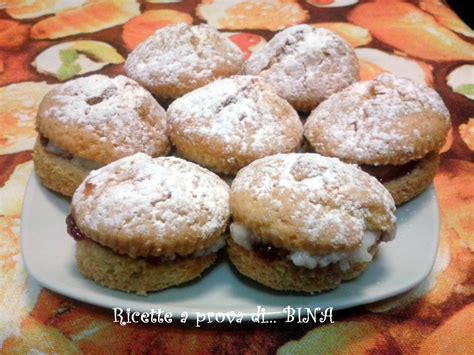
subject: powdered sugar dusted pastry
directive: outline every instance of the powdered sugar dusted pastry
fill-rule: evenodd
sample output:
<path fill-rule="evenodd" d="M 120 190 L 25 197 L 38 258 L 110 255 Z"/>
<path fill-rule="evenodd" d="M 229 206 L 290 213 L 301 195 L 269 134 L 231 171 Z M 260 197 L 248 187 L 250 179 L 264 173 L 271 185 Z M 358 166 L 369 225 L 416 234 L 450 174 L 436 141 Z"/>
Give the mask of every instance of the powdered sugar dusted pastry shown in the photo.
<path fill-rule="evenodd" d="M 207 25 L 192 26 L 184 24 L 162 28 L 138 46 L 128 57 L 125 64 L 125 70 L 128 76 L 134 79 L 158 97 L 164 99 L 173 99 L 204 85 L 218 78 L 240 73 L 243 61 L 243 55 L 239 48 L 226 37 Z"/>
<path fill-rule="evenodd" d="M 328 156 L 337 157 L 344 161 L 358 164 L 365 170 L 379 179 L 389 189 L 398 205 L 413 198 L 423 191 L 433 180 L 438 165 L 439 157 L 438 152 L 443 145 L 450 127 L 450 115 L 441 98 L 433 89 L 390 74 L 382 74 L 372 81 L 356 83 L 332 96 L 311 113 L 305 125 L 305 136 L 316 152 Z"/>
<path fill-rule="evenodd" d="M 302 23 L 309 19 L 308 11 L 303 9 L 297 0 L 250 0 L 245 1 L 239 0 L 202 0 L 200 4 L 196 7 L 196 14 L 210 25 L 218 29 L 235 30 L 253 30 L 257 29 L 275 31 L 295 24 Z"/>
<path fill-rule="evenodd" d="M 218 80 L 187 94 L 173 102 L 168 109 L 168 121 L 170 138 L 179 155 L 207 167 L 216 172 L 227 174 L 235 174 L 240 168 L 261 157 L 278 153 L 294 152 L 299 149 L 303 136 L 303 126 L 295 110 L 283 99 L 278 96 L 270 86 L 257 77 L 251 76 L 234 76 L 230 78 Z"/>
<path fill-rule="evenodd" d="M 45 96 L 38 110 L 36 123 L 39 136 L 36 143 L 33 156 L 36 172 L 45 186 L 67 196 L 71 196 L 90 170 L 126 156 L 141 152 L 154 156 L 165 155 L 169 150 L 169 143 L 166 133 L 166 113 L 150 94 L 134 81 L 123 76 L 118 76 L 112 79 L 102 75 L 94 75 L 70 81 L 55 88 Z"/>
<path fill-rule="evenodd" d="M 141 153 L 119 160 L 90 173 L 74 194 L 72 201 L 71 214 L 68 218 L 68 230 L 77 240 L 76 260 L 80 272 L 85 276 L 104 286 L 129 292 L 144 293 L 170 287 L 196 278 L 214 262 L 218 250 L 225 245 L 223 236 L 229 217 L 229 187 L 219 177 L 195 164 L 173 157 L 152 158 Z"/>
<path fill-rule="evenodd" d="M 375 254 L 379 242 L 392 239 L 395 231 L 394 201 L 386 189 L 376 179 L 354 166 L 343 163 L 337 159 L 324 157 L 314 153 L 304 154 L 293 153 L 276 155 L 257 160 L 240 171 L 232 184 L 230 201 L 233 222 L 230 227 L 231 237 L 228 243 L 228 251 L 231 261 L 241 273 L 267 286 L 280 290 L 319 292 L 336 287 L 341 281 L 355 278 L 365 270 Z"/>
<path fill-rule="evenodd" d="M 357 58 L 351 46 L 331 31 L 324 29 L 317 29 L 308 25 L 300 25 L 291 27 L 276 34 L 265 46 L 254 52 L 245 65 L 246 74 L 258 75 L 275 88 L 278 94 L 290 102 L 297 111 L 309 111 L 313 109 L 322 101 L 334 93 L 341 90 L 359 79 L 359 68 Z"/>

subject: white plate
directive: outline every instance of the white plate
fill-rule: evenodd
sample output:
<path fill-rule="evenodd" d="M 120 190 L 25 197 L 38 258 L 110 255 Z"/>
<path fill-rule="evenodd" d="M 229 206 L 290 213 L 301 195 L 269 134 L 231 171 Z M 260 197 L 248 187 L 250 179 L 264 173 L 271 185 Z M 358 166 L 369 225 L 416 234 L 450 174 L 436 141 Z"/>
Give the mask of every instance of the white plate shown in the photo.
<path fill-rule="evenodd" d="M 45 287 L 59 293 L 78 300 L 107 308 L 120 307 L 142 312 L 159 309 L 171 312 L 178 318 L 183 311 L 189 312 L 189 319 L 195 318 L 197 312 L 243 312 L 246 318 L 257 311 L 257 306 L 265 307 L 267 320 L 286 317 L 282 309 L 289 305 L 294 308 L 299 307 L 320 308 L 332 307 L 336 310 L 369 303 L 399 294 L 410 289 L 423 280 L 431 270 L 436 256 L 439 237 L 439 221 L 437 201 L 432 187 L 416 199 L 406 204 L 397 211 L 398 227 L 396 239 L 389 243 L 381 243 L 378 253 L 366 272 L 360 277 L 352 281 L 344 283 L 332 291 L 316 295 L 302 295 L 294 293 L 274 292 L 248 280 L 238 274 L 224 258 L 200 279 L 182 286 L 150 294 L 145 297 L 104 288 L 81 276 L 75 266 L 75 242 L 66 232 L 65 218 L 69 212 L 69 201 L 43 187 L 39 182 L 34 172 L 28 184 L 24 201 L 21 224 L 21 241 L 23 258 L 29 273 Z"/>

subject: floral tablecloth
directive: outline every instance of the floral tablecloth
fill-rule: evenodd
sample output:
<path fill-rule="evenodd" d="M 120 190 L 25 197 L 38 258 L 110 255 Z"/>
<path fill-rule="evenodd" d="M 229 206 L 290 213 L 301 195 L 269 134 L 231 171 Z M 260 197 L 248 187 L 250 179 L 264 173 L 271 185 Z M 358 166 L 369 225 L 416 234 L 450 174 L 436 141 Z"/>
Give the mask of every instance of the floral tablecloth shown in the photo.
<path fill-rule="evenodd" d="M 474 354 L 474 134 L 474 33 L 440 0 L 399 1 L 313 0 L 194 1 L 126 0 L 0 0 L 0 353 L 68 353 L 83 352 L 132 353 L 153 352 L 164 354 L 193 353 L 335 353 L 385 353 Z M 336 323 L 321 325 L 288 323 L 205 326 L 197 329 L 190 325 L 128 325 L 124 327 L 113 323 L 110 311 L 78 302 L 42 288 L 27 275 L 21 259 L 19 233 L 20 213 L 25 186 L 32 170 L 31 151 L 35 137 L 34 120 L 37 107 L 45 93 L 60 82 L 97 71 L 112 76 L 123 72 L 123 62 L 129 52 L 158 28 L 179 22 L 198 23 L 206 22 L 224 32 L 248 55 L 281 29 L 299 23 L 307 23 L 333 30 L 355 47 L 361 66 L 361 79 L 366 80 L 386 71 L 431 85 L 441 94 L 452 114 L 453 126 L 441 157 L 441 166 L 434 182 L 441 213 L 441 242 L 434 268 L 426 280 L 409 292 L 381 302 L 335 313 L 332 318 Z"/>

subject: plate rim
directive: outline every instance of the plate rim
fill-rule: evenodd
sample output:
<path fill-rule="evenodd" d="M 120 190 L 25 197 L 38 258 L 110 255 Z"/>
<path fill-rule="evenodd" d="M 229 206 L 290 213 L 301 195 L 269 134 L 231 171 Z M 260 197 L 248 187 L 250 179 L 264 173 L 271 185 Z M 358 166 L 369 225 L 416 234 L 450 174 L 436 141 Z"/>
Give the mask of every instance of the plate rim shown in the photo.
<path fill-rule="evenodd" d="M 42 273 L 37 273 L 29 262 L 24 252 L 25 239 L 24 234 L 26 221 L 25 214 L 28 215 L 27 209 L 29 205 L 32 193 L 28 193 L 35 183 L 41 184 L 34 170 L 33 170 L 29 177 L 25 191 L 21 212 L 20 223 L 20 248 L 22 260 L 29 275 L 43 287 L 61 295 L 68 297 L 77 301 L 103 308 L 109 311 L 114 311 L 107 298 L 91 299 L 86 300 L 78 294 L 72 289 L 60 287 L 44 278 Z M 435 254 L 430 263 L 430 267 L 425 270 L 404 286 L 386 293 L 378 293 L 351 303 L 349 298 L 333 307 L 333 312 L 369 304 L 393 297 L 404 293 L 412 289 L 425 280 L 432 271 L 435 263 L 440 241 L 440 213 L 439 204 L 432 184 L 423 193 L 432 193 L 434 206 L 437 213 L 436 224 L 434 227 L 437 233 L 436 241 L 433 245 L 436 250 Z M 265 320 L 273 320 L 282 319 L 287 315 L 282 311 L 265 312 Z M 179 319 L 179 315 L 185 310 L 180 311 L 170 306 L 162 311 L 173 313 L 173 320 Z M 255 312 L 242 312 L 243 316 L 243 321 L 250 321 L 252 317 L 258 313 Z M 143 308 L 132 306 L 126 306 L 133 312 L 148 312 L 150 308 Z M 188 312 L 188 320 L 196 320 L 198 313 L 207 313 L 194 310 L 196 311 Z M 66 199 L 66 197 L 58 195 L 41 185 L 49 194 L 54 194 L 61 198 Z M 115 292 L 119 295 L 123 293 L 117 290 L 107 289 Z M 312 306 L 318 307 L 316 301 Z M 94 283 L 93 281 L 86 279 L 87 282 Z M 227 319 L 224 323 L 229 323 Z M 313 295 L 317 297 L 318 293 Z"/>

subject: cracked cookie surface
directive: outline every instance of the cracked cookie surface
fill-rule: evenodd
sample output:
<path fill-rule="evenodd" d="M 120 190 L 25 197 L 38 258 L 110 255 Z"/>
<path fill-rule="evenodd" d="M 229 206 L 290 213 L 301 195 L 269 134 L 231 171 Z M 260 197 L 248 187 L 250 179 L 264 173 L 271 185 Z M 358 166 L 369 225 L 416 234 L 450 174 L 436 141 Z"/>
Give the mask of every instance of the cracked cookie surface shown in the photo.
<path fill-rule="evenodd" d="M 170 138 L 179 155 L 205 166 L 214 171 L 226 174 L 235 174 L 240 168 L 261 157 L 278 153 L 296 152 L 299 148 L 302 140 L 302 125 L 297 113 L 288 103 L 277 95 L 271 87 L 258 77 L 252 76 L 234 76 L 234 77 L 218 80 L 192 92 L 176 100 L 168 109 L 168 119 Z"/>
<path fill-rule="evenodd" d="M 245 65 L 245 74 L 257 75 L 274 87 L 279 95 L 289 101 L 297 111 L 310 111 L 332 94 L 351 84 L 359 79 L 359 69 L 357 57 L 349 44 L 332 32 L 324 29 L 317 29 L 307 25 L 297 25 L 289 28 L 276 34 L 265 46 L 253 53 Z"/>
<path fill-rule="evenodd" d="M 407 79 L 388 74 L 383 74 L 371 81 L 355 83 L 332 96 L 312 112 L 305 124 L 305 136 L 316 152 L 323 155 L 337 157 L 343 161 L 360 164 L 379 165 L 399 165 L 422 158 L 430 152 L 439 150 L 444 143 L 451 124 L 449 112 L 438 93 L 431 88 L 417 84 Z"/>
<path fill-rule="evenodd" d="M 243 55 L 239 48 L 228 38 L 213 28 L 207 25 L 192 26 L 185 24 L 180 24 L 164 28 L 158 31 L 138 46 L 128 57 L 124 66 L 126 74 L 141 84 L 156 96 L 163 99 L 177 98 L 218 78 L 230 76 L 241 72 L 243 61 Z"/>

